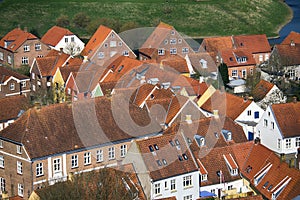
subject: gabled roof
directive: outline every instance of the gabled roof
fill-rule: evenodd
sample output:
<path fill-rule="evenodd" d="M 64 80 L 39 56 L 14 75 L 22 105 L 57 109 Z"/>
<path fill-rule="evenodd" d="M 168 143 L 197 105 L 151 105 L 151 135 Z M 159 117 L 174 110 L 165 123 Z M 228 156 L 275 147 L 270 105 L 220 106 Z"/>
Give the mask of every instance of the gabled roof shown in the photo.
<path fill-rule="evenodd" d="M 300 33 L 299 33 L 292 31 L 291 31 L 289 35 L 283 40 L 281 44 L 291 44 L 292 40 L 295 44 L 296 43 L 300 44 Z"/>
<path fill-rule="evenodd" d="M 171 30 L 175 30 L 173 26 L 167 24 L 162 22 L 160 22 L 156 28 L 154 30 L 151 35 L 150 35 L 142 46 L 141 48 L 143 49 L 146 48 L 154 48 L 158 49 L 159 45 L 162 43 L 166 36 L 167 35 L 169 34 Z"/>
<path fill-rule="evenodd" d="M 42 42 L 48 45 L 55 47 L 61 39 L 65 36 L 71 35 L 75 35 L 68 29 L 57 26 L 53 26 L 45 33 L 41 39 Z"/>
<path fill-rule="evenodd" d="M 223 62 L 229 67 L 245 66 L 250 65 L 256 65 L 255 58 L 254 60 L 253 56 L 249 50 L 245 49 L 224 49 L 220 51 L 220 52 Z M 237 59 L 237 57 L 244 58 L 242 57 L 246 58 L 246 61 L 244 62 L 239 62 Z"/>
<path fill-rule="evenodd" d="M 170 56 L 162 60 L 160 64 L 163 65 L 165 66 L 163 67 L 170 67 L 180 73 L 189 73 L 189 70 L 185 59 L 180 56 L 176 55 L 177 56 Z"/>
<path fill-rule="evenodd" d="M 2 66 L 0 66 L 0 84 L 2 84 L 6 81 L 11 77 L 13 77 L 19 80 L 23 80 L 28 79 L 30 78 L 22 74 L 20 74 L 16 72 L 6 68 Z"/>
<path fill-rule="evenodd" d="M 203 50 L 203 49 L 208 52 L 215 52 L 217 55 L 218 51 L 225 49 L 232 48 L 233 46 L 232 42 L 232 38 L 230 36 L 226 36 L 224 37 L 218 37 L 204 38 L 201 45 L 200 44 L 200 49 Z"/>
<path fill-rule="evenodd" d="M 253 144 L 250 150 L 243 167 L 242 166 L 241 172 L 244 177 L 249 180 L 252 186 L 268 199 L 272 199 L 272 193 L 276 192 L 277 189 L 290 178 L 291 178 L 286 187 L 282 190 L 277 199 L 292 199 L 298 195 L 299 195 L 300 177 L 300 171 L 294 168 L 289 168 L 287 162 L 282 162 L 278 156 L 273 152 L 260 144 Z M 261 178 L 257 185 L 255 183 L 255 178 L 258 178 L 258 176 L 263 174 L 263 169 L 269 169 L 265 175 Z"/>
<path fill-rule="evenodd" d="M 188 54 L 191 64 L 195 70 L 196 69 L 202 75 L 206 75 L 205 72 L 208 73 L 215 72 L 217 71 L 216 54 L 213 52 L 197 52 L 199 53 Z M 201 65 L 201 60 L 202 62 L 206 61 L 207 68 L 204 68 L 202 64 Z"/>
<path fill-rule="evenodd" d="M 19 117 L 19 115 L 20 115 L 28 109 L 29 109 L 30 105 L 29 99 L 27 98 L 23 95 L 18 95 L 9 97 L 1 98 L 0 99 L 0 111 L 1 109 L 0 116 L 0 122 L 6 121 L 11 119 L 15 119 Z"/>
<path fill-rule="evenodd" d="M 251 54 L 260 53 L 271 52 L 271 47 L 265 34 L 261 34 L 259 35 L 243 35 L 233 36 L 233 39 L 235 48 L 239 49 L 243 49 L 246 48 Z"/>
<path fill-rule="evenodd" d="M 100 25 L 87 44 L 84 49 L 82 53 L 87 56 L 90 57 L 94 54 L 96 50 L 100 47 L 107 37 L 113 30 L 103 25 Z"/>
<path fill-rule="evenodd" d="M 255 87 L 252 92 L 254 100 L 255 101 L 259 101 L 263 99 L 269 92 L 274 86 L 275 85 L 271 83 L 262 79 L 260 81 Z"/>
<path fill-rule="evenodd" d="M 80 68 L 80 65 L 73 65 L 75 66 L 70 66 L 60 67 L 59 69 L 61 73 L 63 80 L 66 82 L 72 71 L 73 72 L 78 72 Z"/>
<path fill-rule="evenodd" d="M 26 40 L 37 39 L 38 39 L 36 36 L 26 31 L 24 31 L 19 28 L 15 28 L 4 36 L 0 41 L 0 46 L 5 48 L 5 42 L 9 42 L 9 44 L 6 48 L 10 50 L 11 51 L 16 51 Z"/>
<path fill-rule="evenodd" d="M 30 109 L 14 122 L 0 133 L 0 138 L 4 140 L 8 140 L 20 143 L 24 146 L 28 154 L 31 159 L 74 150 L 119 141 L 126 140 L 142 136 L 159 132 L 161 130 L 160 125 L 152 121 L 148 115 L 148 112 L 144 109 L 139 108 L 129 103 L 129 117 L 134 121 L 134 125 L 126 120 L 124 109 L 108 99 L 103 97 L 98 97 L 91 100 L 85 100 L 74 102 L 71 104 L 64 103 L 47 106 L 38 109 L 34 108 Z M 147 126 L 147 130 L 136 128 Z M 113 114 L 113 112 L 120 113 L 119 117 Z M 69 138 L 66 140 L 62 138 Z M 151 127 L 149 125 L 151 121 Z"/>
<path fill-rule="evenodd" d="M 300 110 L 300 102 L 295 102 L 297 103 L 292 102 L 292 103 L 279 104 L 275 104 L 271 105 L 271 109 L 273 112 L 278 125 L 281 132 L 284 138 L 300 136 L 299 129 L 300 131 L 300 114 L 299 116 Z"/>
<path fill-rule="evenodd" d="M 198 171 L 197 167 L 193 160 L 192 156 L 189 151 L 184 139 L 180 134 L 173 135 L 169 134 L 170 135 L 165 135 L 153 137 L 149 138 L 150 139 L 138 140 L 137 143 L 138 147 L 141 154 L 144 162 L 150 174 L 151 179 L 155 181 L 188 173 Z M 172 140 L 173 146 L 172 146 L 170 141 Z M 181 162 L 179 159 L 180 156 Z M 177 144 L 176 139 L 178 142 Z"/>
<path fill-rule="evenodd" d="M 285 66 L 299 65 L 300 63 L 300 43 L 296 43 L 298 44 L 294 44 L 294 46 L 289 44 L 279 44 L 275 45 L 274 49 L 276 49 L 279 55 L 280 59 L 282 65 Z"/>
<path fill-rule="evenodd" d="M 208 112 L 213 113 L 213 110 L 218 110 L 219 114 L 221 115 L 225 115 L 234 120 L 250 105 L 252 101 L 250 100 L 245 100 L 241 97 L 236 96 L 232 94 L 226 92 L 222 92 L 218 90 L 201 106 L 201 108 Z"/>

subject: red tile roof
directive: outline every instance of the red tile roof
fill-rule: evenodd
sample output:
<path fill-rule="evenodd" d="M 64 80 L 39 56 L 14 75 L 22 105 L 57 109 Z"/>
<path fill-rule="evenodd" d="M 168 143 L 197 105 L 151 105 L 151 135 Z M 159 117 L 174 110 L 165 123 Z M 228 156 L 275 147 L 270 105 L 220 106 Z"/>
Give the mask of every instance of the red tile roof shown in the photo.
<path fill-rule="evenodd" d="M 218 63 L 216 63 L 216 54 L 213 52 L 197 52 L 199 53 L 189 54 L 188 56 L 191 62 L 191 64 L 195 70 L 199 72 L 201 74 L 205 75 L 206 73 L 217 72 L 217 67 Z M 207 63 L 207 68 L 203 68 L 203 67 L 200 61 L 202 60 L 205 60 Z"/>
<path fill-rule="evenodd" d="M 257 190 L 265 197 L 272 200 L 272 193 L 274 193 L 283 182 L 281 181 L 291 178 L 286 186 L 279 195 L 276 199 L 292 199 L 298 195 L 299 195 L 300 179 L 300 171 L 294 168 L 289 168 L 288 163 L 280 161 L 280 158 L 273 152 L 262 145 L 258 144 L 253 144 L 248 156 L 241 171 L 244 177 L 249 180 L 252 186 Z M 262 169 L 266 169 L 267 166 L 271 166 L 269 170 L 257 185 L 255 185 L 254 180 L 262 171 Z M 272 184 L 272 188 L 268 188 L 271 186 Z"/>
<path fill-rule="evenodd" d="M 148 139 L 142 140 L 138 140 L 137 143 L 144 162 L 150 174 L 150 176 L 154 181 L 179 175 L 197 171 L 197 167 L 193 161 L 192 156 L 188 150 L 186 144 L 184 140 L 180 134 L 174 135 L 165 135 L 154 137 Z M 176 146 L 175 140 L 177 140 L 181 144 Z M 170 145 L 170 141 L 173 141 L 174 146 Z M 154 150 L 152 153 L 149 146 L 151 146 Z M 182 158 L 185 153 L 187 159 Z M 178 156 L 181 156 L 182 161 L 179 160 Z M 154 149 L 157 144 L 158 150 Z M 161 161 L 159 166 L 158 161 Z M 166 160 L 165 164 L 163 160 Z"/>
<path fill-rule="evenodd" d="M 25 112 L 28 108 L 29 110 L 30 104 L 29 99 L 23 95 L 18 95 L 9 97 L 1 98 L 0 99 L 0 111 L 1 109 L 0 116 L 0 122 L 7 121 L 11 119 L 15 119 L 19 117 L 20 111 L 22 110 Z"/>
<path fill-rule="evenodd" d="M 6 68 L 2 66 L 0 66 L 0 84 L 4 83 L 7 80 L 11 77 L 13 77 L 19 80 L 25 80 L 30 78 L 24 75 L 11 70 L 11 69 Z"/>
<path fill-rule="evenodd" d="M 250 105 L 252 101 L 250 100 L 245 101 L 242 97 L 239 97 L 232 94 L 226 92 L 222 92 L 218 90 L 201 106 L 201 108 L 208 112 L 213 113 L 213 110 L 218 110 L 219 114 L 221 115 L 225 115 L 234 120 Z"/>
<path fill-rule="evenodd" d="M 251 53 L 248 49 L 224 49 L 220 51 L 220 52 L 223 62 L 229 67 L 236 67 L 241 66 L 256 65 L 256 62 Z M 246 59 L 246 61 L 244 62 L 240 62 L 237 60 L 239 56 L 239 58 L 245 57 Z"/>
<path fill-rule="evenodd" d="M 71 31 L 65 28 L 64 28 L 57 26 L 53 26 L 47 31 L 41 39 L 42 42 L 48 45 L 55 47 L 58 43 L 64 36 L 73 35 L 74 35 Z"/>
<path fill-rule="evenodd" d="M 280 130 L 284 138 L 291 137 L 299 136 L 299 132 L 294 130 L 300 130 L 300 114 L 299 116 L 300 110 L 300 101 L 296 103 L 274 104 L 271 107 Z"/>
<path fill-rule="evenodd" d="M 189 73 L 189 70 L 185 59 L 180 56 L 176 55 L 178 56 L 171 56 L 166 58 L 162 60 L 160 64 L 164 65 L 165 67 L 169 67 L 173 69 L 177 72 L 182 73 Z"/>
<path fill-rule="evenodd" d="M 259 101 L 263 99 L 274 86 L 275 85 L 271 83 L 262 79 L 255 87 L 252 92 L 254 100 L 255 101 Z"/>
<path fill-rule="evenodd" d="M 243 35 L 233 36 L 234 44 L 234 46 L 238 49 L 242 49 L 246 48 L 249 52 L 253 54 L 258 53 L 264 53 L 271 52 L 271 47 L 265 34 L 261 34 L 259 35 Z"/>
<path fill-rule="evenodd" d="M 78 101 L 71 104 L 63 103 L 46 106 L 39 109 L 31 108 L 12 124 L 0 132 L 0 137 L 4 140 L 8 140 L 23 144 L 30 158 L 36 158 L 83 148 L 115 141 L 119 141 L 142 136 L 146 134 L 156 133 L 161 130 L 160 125 L 151 120 L 146 110 L 137 107 L 129 103 L 129 116 L 134 122 L 134 124 L 128 122 L 124 114 L 124 110 L 120 105 L 115 105 L 118 101 L 112 101 L 103 97 L 99 97 L 94 99 Z M 147 126 L 147 130 L 140 130 L 136 128 Z M 120 113 L 119 117 L 112 113 Z M 61 138 L 70 138 L 67 140 L 61 140 Z"/>
<path fill-rule="evenodd" d="M 298 43 L 293 46 L 292 46 L 289 44 L 279 44 L 275 45 L 274 49 L 276 49 L 279 55 L 280 60 L 281 58 L 281 63 L 283 66 L 287 66 L 298 65 L 300 64 L 300 43 Z"/>
<path fill-rule="evenodd" d="M 103 25 L 100 25 L 89 41 L 85 47 L 83 51 L 83 55 L 85 55 L 89 57 L 91 57 L 95 52 L 102 44 L 107 37 L 113 30 Z"/>
<path fill-rule="evenodd" d="M 12 51 L 16 51 L 25 41 L 33 39 L 38 39 L 36 36 L 28 32 L 22 30 L 18 28 L 15 28 L 4 36 L 0 41 L 0 46 L 4 48 L 5 46 L 5 42 L 10 42 L 10 43 L 6 48 Z"/>
<path fill-rule="evenodd" d="M 232 38 L 230 36 L 226 36 L 224 37 L 218 37 L 204 38 L 201 45 L 200 46 L 201 51 L 206 50 L 204 51 L 211 52 L 215 52 L 215 54 L 219 53 L 217 52 L 224 49 L 232 48 L 233 46 L 232 42 Z"/>
<path fill-rule="evenodd" d="M 291 31 L 289 35 L 283 40 L 281 44 L 291 44 L 291 40 L 292 41 L 295 43 L 296 43 L 300 44 L 300 33 L 299 33 L 292 31 Z"/>

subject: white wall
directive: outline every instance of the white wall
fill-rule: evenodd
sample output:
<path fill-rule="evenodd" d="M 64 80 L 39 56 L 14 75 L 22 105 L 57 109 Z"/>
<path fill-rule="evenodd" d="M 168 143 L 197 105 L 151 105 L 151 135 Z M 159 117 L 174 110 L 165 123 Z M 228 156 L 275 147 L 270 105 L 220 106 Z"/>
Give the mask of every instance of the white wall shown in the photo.
<path fill-rule="evenodd" d="M 264 112 L 264 110 L 257 105 L 253 100 L 250 105 L 234 120 L 237 121 L 248 121 L 255 122 L 257 123 L 260 119 L 262 116 Z M 257 110 L 259 113 L 259 118 L 255 118 L 254 116 L 255 116 L 254 114 Z M 251 113 L 249 116 L 248 113 L 249 109 L 251 112 Z"/>
<path fill-rule="evenodd" d="M 74 42 L 76 45 L 76 46 L 80 47 L 80 51 L 77 52 L 78 54 L 81 53 L 81 52 L 84 48 L 85 44 L 75 35 L 66 35 L 68 36 L 64 36 L 58 43 L 54 48 L 55 50 L 60 51 L 60 48 L 63 48 L 63 50 L 66 54 L 66 51 L 65 50 L 67 45 L 71 44 L 71 37 L 74 37 Z M 68 43 L 65 42 L 65 38 L 68 38 Z"/>
<path fill-rule="evenodd" d="M 197 199 L 199 196 L 199 171 L 195 171 L 195 172 L 188 173 L 183 175 L 179 175 L 175 177 L 168 178 L 158 181 L 153 182 L 151 188 L 152 188 L 151 195 L 151 199 L 154 199 L 163 198 L 175 196 L 177 200 L 183 200 L 184 196 L 191 195 L 193 195 L 193 199 Z M 192 186 L 185 188 L 183 186 L 183 177 L 187 176 L 189 175 L 193 176 L 192 177 Z M 161 194 L 155 195 L 154 192 L 154 184 L 157 184 L 155 183 L 160 183 L 161 190 Z M 176 190 L 172 191 L 171 190 L 171 180 L 172 180 L 175 179 L 176 181 Z M 165 182 L 167 182 L 167 188 L 165 188 Z"/>

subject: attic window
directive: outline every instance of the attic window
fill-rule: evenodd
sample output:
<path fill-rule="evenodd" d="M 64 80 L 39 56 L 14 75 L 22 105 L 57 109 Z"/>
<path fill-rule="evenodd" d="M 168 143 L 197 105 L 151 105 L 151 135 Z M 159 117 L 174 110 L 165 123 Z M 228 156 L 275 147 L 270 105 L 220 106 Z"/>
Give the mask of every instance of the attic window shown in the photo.
<path fill-rule="evenodd" d="M 263 185 L 263 189 L 267 187 L 269 183 L 269 181 L 268 181 Z"/>
<path fill-rule="evenodd" d="M 267 165 L 254 176 L 254 182 L 255 186 L 259 184 L 259 183 L 267 173 L 270 169 L 272 166 L 272 164 L 268 163 Z"/>
<path fill-rule="evenodd" d="M 189 138 L 187 138 L 187 142 L 190 143 L 192 143 L 192 140 Z"/>
<path fill-rule="evenodd" d="M 180 145 L 180 143 L 178 139 L 176 139 L 175 142 L 176 145 Z"/>
<path fill-rule="evenodd" d="M 167 161 L 164 159 L 162 159 L 163 164 L 166 165 L 167 165 Z"/>
<path fill-rule="evenodd" d="M 242 43 L 240 43 L 240 46 L 244 46 L 244 44 Z"/>
<path fill-rule="evenodd" d="M 154 146 L 155 150 L 159 150 L 159 148 L 157 144 L 154 144 Z"/>
<path fill-rule="evenodd" d="M 232 57 L 228 58 L 231 60 L 229 61 L 233 61 L 233 58 Z"/>
<path fill-rule="evenodd" d="M 201 136 L 197 135 L 195 135 L 194 138 L 198 146 L 201 147 L 205 145 L 205 138 Z"/>
<path fill-rule="evenodd" d="M 219 136 L 217 132 L 214 133 L 214 134 L 216 138 L 219 138 Z"/>
<path fill-rule="evenodd" d="M 232 133 L 228 130 L 223 130 L 221 131 L 226 141 L 231 141 L 232 139 Z"/>
<path fill-rule="evenodd" d="M 155 161 L 157 162 L 158 166 L 162 166 L 162 164 L 160 160 Z"/>
<path fill-rule="evenodd" d="M 246 169 L 246 173 L 250 173 L 252 169 L 252 168 L 249 164 Z"/>
<path fill-rule="evenodd" d="M 175 146 L 174 142 L 171 140 L 169 142 L 172 147 Z"/>
<path fill-rule="evenodd" d="M 188 158 L 186 154 L 182 154 L 182 157 L 185 159 L 183 160 L 188 160 Z"/>
<path fill-rule="evenodd" d="M 272 183 L 268 188 L 267 190 L 270 191 L 273 187 Z"/>
<path fill-rule="evenodd" d="M 149 147 L 150 152 L 153 152 L 154 150 L 153 146 L 151 144 Z"/>
<path fill-rule="evenodd" d="M 183 159 L 181 155 L 178 155 L 178 157 L 179 161 L 183 161 Z"/>
<path fill-rule="evenodd" d="M 114 69 L 115 67 L 115 65 L 113 65 L 112 64 L 111 69 Z"/>
<path fill-rule="evenodd" d="M 118 72 L 122 72 L 121 71 L 124 67 L 124 65 L 121 65 L 118 70 Z"/>

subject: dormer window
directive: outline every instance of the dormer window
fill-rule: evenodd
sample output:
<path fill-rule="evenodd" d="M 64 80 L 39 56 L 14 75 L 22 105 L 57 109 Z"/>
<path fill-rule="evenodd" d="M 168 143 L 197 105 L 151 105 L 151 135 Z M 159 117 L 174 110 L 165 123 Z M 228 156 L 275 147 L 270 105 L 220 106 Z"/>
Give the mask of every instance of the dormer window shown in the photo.
<path fill-rule="evenodd" d="M 206 181 L 207 181 L 207 174 L 200 174 L 201 182 Z"/>
<path fill-rule="evenodd" d="M 152 145 L 154 146 L 155 150 L 159 150 L 159 148 L 157 144 Z"/>
<path fill-rule="evenodd" d="M 205 145 L 205 138 L 201 136 L 197 135 L 195 135 L 194 138 L 198 146 L 201 147 Z"/>
<path fill-rule="evenodd" d="M 186 154 L 182 154 L 182 156 L 184 160 L 188 160 L 188 158 Z"/>
<path fill-rule="evenodd" d="M 175 146 L 174 142 L 171 140 L 169 142 L 172 147 Z"/>
<path fill-rule="evenodd" d="M 150 152 L 154 152 L 154 149 L 152 145 L 150 145 L 149 148 Z"/>
<path fill-rule="evenodd" d="M 201 182 L 206 181 L 207 181 L 208 172 L 207 171 L 199 159 L 197 159 L 198 165 L 199 163 L 200 178 Z"/>
<path fill-rule="evenodd" d="M 0 148 L 3 148 L 3 140 L 0 140 Z"/>
<path fill-rule="evenodd" d="M 207 69 L 207 61 L 203 59 L 202 59 L 198 62 L 200 62 L 201 67 L 205 69 L 206 67 Z"/>
<path fill-rule="evenodd" d="M 162 166 L 162 164 L 160 160 L 155 161 L 157 162 L 158 166 Z"/>
<path fill-rule="evenodd" d="M 267 165 L 254 176 L 254 182 L 255 186 L 258 185 L 263 178 L 270 169 L 272 166 L 271 162 L 270 164 L 269 162 Z"/>
<path fill-rule="evenodd" d="M 272 191 L 275 191 L 272 194 L 272 200 L 278 199 L 277 198 L 280 194 L 285 188 L 290 181 L 291 179 L 291 178 L 287 176 L 277 185 L 276 185 Z"/>
<path fill-rule="evenodd" d="M 222 134 L 224 137 L 226 141 L 231 141 L 232 139 L 232 133 L 228 130 L 222 130 L 222 132 L 221 130 Z"/>
<path fill-rule="evenodd" d="M 167 165 L 167 161 L 164 159 L 162 159 L 163 164 L 166 165 Z"/>
<path fill-rule="evenodd" d="M 223 157 L 229 170 L 231 175 L 234 176 L 238 175 L 238 166 L 236 162 L 234 160 L 231 154 L 225 154 L 227 155 L 223 155 Z"/>

